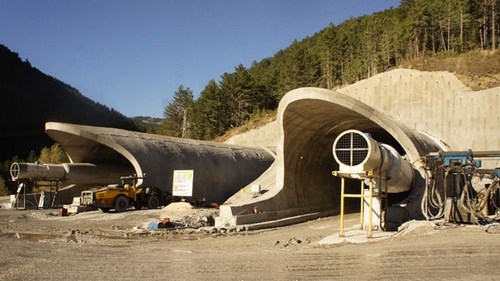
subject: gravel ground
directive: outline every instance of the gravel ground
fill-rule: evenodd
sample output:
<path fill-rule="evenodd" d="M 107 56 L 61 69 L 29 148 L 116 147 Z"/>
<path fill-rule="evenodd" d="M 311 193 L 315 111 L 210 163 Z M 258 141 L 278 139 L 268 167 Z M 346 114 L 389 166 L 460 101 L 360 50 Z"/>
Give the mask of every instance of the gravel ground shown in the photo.
<path fill-rule="evenodd" d="M 14 210 L 0 209 L 0 280 L 250 280 L 344 280 L 348 279 L 367 280 L 500 280 L 500 225 L 480 226 L 434 225 L 427 222 L 412 222 L 399 232 L 392 235 L 384 235 L 384 239 L 374 239 L 348 240 L 365 234 L 352 230 L 347 232 L 347 240 L 353 243 L 338 239 L 338 217 L 329 217 L 286 227 L 256 231 L 217 230 L 209 227 L 192 228 L 188 225 L 202 223 L 218 212 L 213 209 L 175 209 L 130 211 L 122 213 L 103 213 L 96 211 L 61 217 L 57 210 Z M 176 225 L 189 224 L 174 230 L 147 230 L 148 225 L 168 216 Z M 353 227 L 357 222 L 358 214 L 351 214 L 346 216 L 346 226 Z"/>

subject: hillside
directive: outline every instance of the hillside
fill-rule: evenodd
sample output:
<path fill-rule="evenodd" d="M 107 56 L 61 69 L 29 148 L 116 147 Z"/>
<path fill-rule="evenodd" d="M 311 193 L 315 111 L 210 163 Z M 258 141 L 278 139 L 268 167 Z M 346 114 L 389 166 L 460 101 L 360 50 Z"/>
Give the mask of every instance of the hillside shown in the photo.
<path fill-rule="evenodd" d="M 411 60 L 406 62 L 401 65 L 402 68 L 406 68 L 415 69 L 423 71 L 447 71 L 454 74 L 467 86 L 473 90 L 482 90 L 491 88 L 500 87 L 500 51 L 471 51 L 466 53 L 455 55 L 450 55 L 444 56 L 442 55 L 430 56 L 423 58 Z"/>
<path fill-rule="evenodd" d="M 452 73 L 465 85 L 475 91 L 493 88 L 500 87 L 500 51 L 473 51 L 462 54 L 445 56 L 431 56 L 407 61 L 397 68 L 415 69 L 422 71 L 446 71 Z M 227 142 L 233 144 L 248 145 L 252 145 L 252 141 L 247 140 L 247 144 L 242 140 L 249 137 L 243 133 L 257 128 L 261 128 L 276 120 L 276 110 L 255 118 L 251 118 L 243 125 L 230 129 L 223 135 L 216 138 L 215 140 L 221 142 Z M 271 132 L 265 131 L 263 135 L 270 134 L 274 134 L 275 127 L 268 126 Z M 261 131 L 256 131 L 257 135 Z"/>
<path fill-rule="evenodd" d="M 210 80 L 196 100 L 175 100 L 170 104 L 165 123 L 172 124 L 164 133 L 175 136 L 182 133 L 183 123 L 191 124 L 189 131 L 189 137 L 209 140 L 222 135 L 231 130 L 244 124 L 261 112 L 272 112 L 276 109 L 280 100 L 287 92 L 300 87 L 316 87 L 330 89 L 339 89 L 390 70 L 400 68 L 408 68 L 427 71 L 446 70 L 456 75 L 467 85 L 473 89 L 489 88 L 499 84 L 499 49 L 500 27 L 498 19 L 499 10 L 493 1 L 454 0 L 446 1 L 422 0 L 418 1 L 404 1 L 397 7 L 356 18 L 352 17 L 339 24 L 330 24 L 317 32 L 301 40 L 294 40 L 290 45 L 271 56 L 254 62 L 248 67 L 241 65 L 235 66 L 233 73 L 223 73 L 218 81 Z M 189 113 L 186 120 L 180 117 L 184 111 Z"/>
<path fill-rule="evenodd" d="M 46 74 L 35 68 L 27 61 L 23 62 L 17 53 L 10 51 L 6 46 L 0 45 L 0 95 L 1 99 L 0 108 L 0 164 L 16 155 L 25 159 L 31 150 L 37 153 L 44 147 L 50 145 L 54 142 L 44 133 L 44 123 L 50 121 L 65 122 L 79 124 L 120 128 L 130 130 L 137 130 L 137 126 L 130 120 L 115 110 L 95 102 L 84 96 L 76 89 Z"/>
<path fill-rule="evenodd" d="M 135 124 L 138 128 L 141 131 L 145 132 L 152 133 L 156 132 L 160 125 L 163 120 L 162 118 L 158 118 L 145 116 L 135 116 L 133 117 L 129 117 Z"/>

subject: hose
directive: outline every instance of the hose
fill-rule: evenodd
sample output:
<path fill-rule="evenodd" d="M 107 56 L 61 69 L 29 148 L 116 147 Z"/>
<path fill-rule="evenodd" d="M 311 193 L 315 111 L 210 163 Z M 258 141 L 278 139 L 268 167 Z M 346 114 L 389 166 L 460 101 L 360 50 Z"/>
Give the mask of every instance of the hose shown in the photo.
<path fill-rule="evenodd" d="M 473 189 L 472 174 L 470 169 L 468 173 L 463 169 L 462 174 L 466 180 L 460 199 L 460 205 L 469 213 L 476 224 L 482 224 L 480 225 L 488 224 L 499 219 L 500 219 L 500 211 L 495 201 L 500 188 L 498 182 L 498 178 L 495 178 L 493 184 L 478 191 L 476 195 L 473 194 Z M 494 216 L 490 218 L 486 213 L 486 216 L 483 212 L 489 205 L 493 208 Z"/>
<path fill-rule="evenodd" d="M 444 214 L 445 208 L 445 201 L 442 199 L 447 197 L 444 189 L 444 196 L 441 196 L 440 192 L 436 187 L 436 179 L 432 175 L 436 175 L 439 167 L 437 165 L 433 171 L 430 169 L 424 168 L 425 181 L 426 183 L 424 192 L 423 197 L 421 201 L 421 209 L 424 216 L 427 220 L 433 220 L 442 218 Z M 433 210 L 437 210 L 437 213 L 434 213 Z"/>

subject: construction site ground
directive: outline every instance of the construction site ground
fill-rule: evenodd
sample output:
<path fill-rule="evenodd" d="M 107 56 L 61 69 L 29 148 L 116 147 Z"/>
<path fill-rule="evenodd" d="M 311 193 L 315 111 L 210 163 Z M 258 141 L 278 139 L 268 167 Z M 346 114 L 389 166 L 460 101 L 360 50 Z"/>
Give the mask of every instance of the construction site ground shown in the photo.
<path fill-rule="evenodd" d="M 131 211 L 120 213 L 94 211 L 62 216 L 59 209 L 31 210 L 0 209 L 0 280 L 354 280 L 500 280 L 500 227 L 497 223 L 486 226 L 460 225 L 415 221 L 407 223 L 396 233 L 374 232 L 374 238 L 366 239 L 366 232 L 357 230 L 359 215 L 355 213 L 346 215 L 346 238 L 339 238 L 339 216 L 332 216 L 294 225 L 270 229 L 257 230 L 233 229 L 218 229 L 202 226 L 217 214 L 217 209 L 167 209 Z M 176 228 L 151 230 L 160 219 L 168 217 Z"/>

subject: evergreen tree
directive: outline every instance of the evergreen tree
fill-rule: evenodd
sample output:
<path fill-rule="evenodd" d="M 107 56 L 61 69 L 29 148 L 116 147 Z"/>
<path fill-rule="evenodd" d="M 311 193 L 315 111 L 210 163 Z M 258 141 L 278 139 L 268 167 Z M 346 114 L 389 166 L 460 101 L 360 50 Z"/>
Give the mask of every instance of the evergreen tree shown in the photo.
<path fill-rule="evenodd" d="M 230 98 L 227 102 L 231 113 L 229 120 L 230 127 L 240 126 L 250 115 L 256 107 L 256 97 L 255 93 L 257 89 L 252 77 L 244 66 L 240 64 L 235 68 L 235 72 L 230 74 L 226 73 L 221 77 L 220 88 L 223 96 Z"/>
<path fill-rule="evenodd" d="M 254 62 L 249 70 L 248 70 L 252 78 L 255 83 L 254 87 L 255 91 L 254 93 L 257 97 L 258 103 L 257 105 L 259 110 L 271 110 L 276 108 L 278 103 L 278 98 L 279 94 L 277 85 L 278 77 L 277 72 L 278 74 L 277 68 L 274 64 L 274 60 L 268 58 L 264 59 L 259 63 Z"/>
<path fill-rule="evenodd" d="M 41 150 L 38 163 L 43 164 L 57 164 L 70 162 L 67 155 L 59 144 L 56 143 L 49 148 L 46 147 Z"/>
<path fill-rule="evenodd" d="M 32 150 L 31 150 L 26 161 L 29 163 L 33 163 L 37 161 L 38 159 L 34 151 Z"/>
<path fill-rule="evenodd" d="M 210 81 L 200 95 L 194 106 L 196 110 L 193 114 L 189 114 L 190 106 L 179 111 L 174 105 L 180 103 L 175 100 L 165 111 L 164 131 L 171 135 L 181 136 L 182 119 L 192 122 L 192 136 L 203 139 L 209 139 L 222 134 L 228 129 L 242 124 L 257 112 L 276 109 L 282 96 L 292 89 L 310 86 L 332 89 L 339 86 L 354 83 L 401 64 L 406 60 L 430 56 L 440 53 L 458 53 L 476 49 L 495 49 L 498 44 L 500 33 L 498 9 L 500 0 L 402 0 L 400 6 L 357 18 L 352 17 L 337 26 L 331 24 L 315 34 L 300 41 L 294 40 L 287 48 L 280 50 L 271 57 L 255 62 L 247 69 L 241 64 L 235 67 L 234 72 L 222 74 L 219 81 Z"/>
<path fill-rule="evenodd" d="M 191 127 L 193 112 L 194 103 L 192 91 L 188 88 L 184 88 L 181 84 L 178 89 L 174 94 L 173 99 L 164 109 L 163 115 L 165 119 L 161 124 L 158 130 L 158 133 L 176 137 L 191 138 Z"/>
<path fill-rule="evenodd" d="M 321 74 L 321 81 L 319 86 L 325 88 L 329 89 L 333 89 L 337 79 L 337 71 L 340 65 L 338 64 L 340 56 L 337 39 L 337 29 L 332 23 L 318 34 L 318 40 L 317 45 L 320 58 Z"/>
<path fill-rule="evenodd" d="M 211 80 L 204 89 L 195 103 L 194 128 L 196 138 L 203 139 L 212 139 L 217 136 L 221 135 L 229 128 L 230 110 L 227 96 L 224 95 L 215 81 Z"/>

